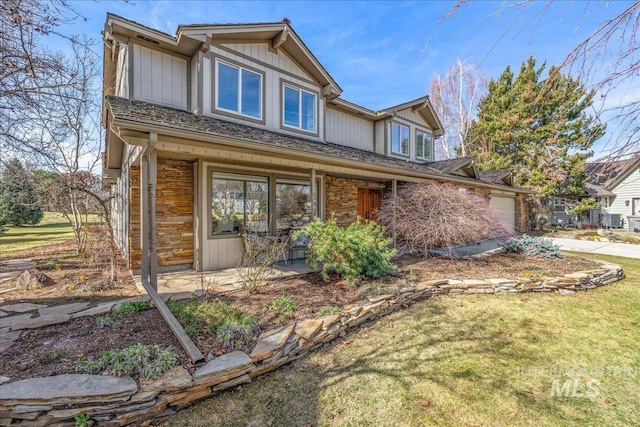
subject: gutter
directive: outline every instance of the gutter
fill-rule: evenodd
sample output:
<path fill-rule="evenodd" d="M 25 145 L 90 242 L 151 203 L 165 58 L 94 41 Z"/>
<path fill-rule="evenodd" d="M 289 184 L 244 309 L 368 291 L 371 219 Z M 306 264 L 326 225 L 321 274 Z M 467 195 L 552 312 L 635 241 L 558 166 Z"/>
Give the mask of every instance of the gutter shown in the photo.
<path fill-rule="evenodd" d="M 114 118 L 112 123 L 118 126 L 122 126 L 128 129 L 146 132 L 153 132 L 185 139 L 194 139 L 205 142 L 211 142 L 236 147 L 243 147 L 249 149 L 264 151 L 271 153 L 290 155 L 294 152 L 314 163 L 318 163 L 317 157 L 326 158 L 337 160 L 335 164 L 339 166 L 362 169 L 362 162 L 347 160 L 325 154 L 315 154 L 293 148 L 281 148 L 241 138 L 234 138 L 208 133 L 158 125 L 118 119 Z M 534 194 L 532 190 L 521 189 L 480 181 L 462 179 L 447 175 L 437 175 L 426 172 L 411 171 L 404 169 L 372 164 L 367 164 L 370 170 L 386 173 L 424 179 L 439 180 L 445 179 L 451 182 L 469 185 L 473 184 L 497 190 Z M 190 135 L 197 135 L 197 138 L 185 138 L 185 134 Z M 238 145 L 239 141 L 244 145 Z"/>

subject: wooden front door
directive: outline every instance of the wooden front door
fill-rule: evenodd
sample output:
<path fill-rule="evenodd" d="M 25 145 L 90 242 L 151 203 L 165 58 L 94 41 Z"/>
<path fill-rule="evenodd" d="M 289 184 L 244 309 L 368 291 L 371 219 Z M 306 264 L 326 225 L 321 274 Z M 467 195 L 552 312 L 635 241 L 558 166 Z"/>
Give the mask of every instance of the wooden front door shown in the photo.
<path fill-rule="evenodd" d="M 379 208 L 380 202 L 380 190 L 373 189 L 359 188 L 358 191 L 358 202 L 357 213 L 363 220 L 367 219 L 376 221 L 377 216 L 377 212 Z"/>

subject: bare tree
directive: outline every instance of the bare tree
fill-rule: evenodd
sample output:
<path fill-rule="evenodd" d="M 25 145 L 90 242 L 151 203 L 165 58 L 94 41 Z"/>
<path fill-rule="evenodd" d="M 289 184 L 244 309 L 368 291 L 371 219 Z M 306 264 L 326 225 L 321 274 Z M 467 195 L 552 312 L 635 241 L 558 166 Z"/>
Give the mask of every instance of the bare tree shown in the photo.
<path fill-rule="evenodd" d="M 549 19 L 551 9 L 555 4 L 582 9 L 582 15 L 577 25 L 583 25 L 583 18 L 596 11 L 604 16 L 602 23 L 587 37 L 568 53 L 560 65 L 563 74 L 572 75 L 587 84 L 587 88 L 597 91 L 603 99 L 602 108 L 597 112 L 601 116 L 606 115 L 611 122 L 612 117 L 618 124 L 616 139 L 608 141 L 606 149 L 611 159 L 640 154 L 640 96 L 637 84 L 640 71 L 640 1 L 631 2 L 625 10 L 615 16 L 607 17 L 603 2 L 594 7 L 592 2 L 573 2 L 569 4 L 555 0 L 540 1 L 526 0 L 510 2 L 496 2 L 494 10 L 487 16 L 481 17 L 478 22 L 507 13 L 512 13 L 513 18 L 506 23 L 501 35 L 488 50 L 487 55 L 509 34 L 516 34 L 526 31 L 535 32 L 542 20 Z M 470 4 L 471 0 L 458 0 L 440 19 L 432 35 Z"/>
<path fill-rule="evenodd" d="M 61 25 L 73 23 L 80 17 L 65 0 L 1 0 L 0 11 L 0 56 L 3 64 L 0 70 L 0 151 L 36 163 L 40 160 L 40 156 L 48 151 L 49 147 L 37 139 L 37 131 L 32 128 L 32 122 L 36 120 L 42 106 L 40 102 L 42 98 L 57 93 L 60 89 L 75 85 L 75 79 L 66 67 L 64 55 L 42 45 L 43 37 L 58 37 L 75 45 L 80 43 L 79 39 L 63 36 L 58 30 Z M 12 156 L 2 156 L 3 160 Z"/>
<path fill-rule="evenodd" d="M 438 116 L 442 122 L 444 127 L 448 131 L 440 140 L 440 144 L 436 146 L 436 157 L 448 159 L 458 156 L 466 156 L 470 154 L 465 144 L 472 122 L 476 116 L 479 101 L 487 92 L 488 77 L 475 65 L 457 58 L 455 63 L 447 72 L 445 76 L 438 74 L 434 75 L 431 82 L 431 100 Z"/>
<path fill-rule="evenodd" d="M 378 222 L 388 228 L 390 232 L 395 233 L 398 241 L 410 249 L 420 251 L 426 256 L 435 248 L 443 248 L 449 250 L 454 246 L 472 243 L 495 237 L 506 237 L 514 235 L 512 228 L 503 222 L 495 211 L 489 207 L 488 200 L 476 194 L 461 190 L 453 184 L 425 183 L 409 183 L 403 185 L 396 196 L 384 200 L 378 214 Z"/>

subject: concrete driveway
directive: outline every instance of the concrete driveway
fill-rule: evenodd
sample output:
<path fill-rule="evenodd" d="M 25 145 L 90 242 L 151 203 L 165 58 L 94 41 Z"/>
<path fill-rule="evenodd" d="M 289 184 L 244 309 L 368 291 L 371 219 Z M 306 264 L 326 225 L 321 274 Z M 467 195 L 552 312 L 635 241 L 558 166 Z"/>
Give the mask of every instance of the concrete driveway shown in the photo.
<path fill-rule="evenodd" d="M 590 253 L 610 255 L 623 257 L 640 259 L 640 245 L 627 244 L 621 243 L 601 242 L 563 238 L 551 238 L 555 244 L 559 245 L 561 250 L 572 251 L 586 253 Z"/>

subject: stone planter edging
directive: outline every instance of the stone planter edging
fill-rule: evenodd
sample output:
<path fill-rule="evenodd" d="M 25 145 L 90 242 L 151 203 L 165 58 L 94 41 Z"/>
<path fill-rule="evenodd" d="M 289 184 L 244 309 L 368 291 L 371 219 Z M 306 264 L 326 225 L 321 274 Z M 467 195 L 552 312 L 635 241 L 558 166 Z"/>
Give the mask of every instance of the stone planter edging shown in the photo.
<path fill-rule="evenodd" d="M 28 379 L 0 384 L 0 426 L 24 425 L 29 426 L 75 426 L 75 416 L 84 415 L 98 426 L 123 426 L 134 422 L 171 414 L 215 393 L 249 382 L 253 378 L 274 370 L 345 334 L 347 330 L 409 306 L 416 301 L 437 295 L 456 294 L 498 294 L 540 292 L 551 292 L 569 294 L 599 287 L 623 279 L 624 273 L 620 265 L 602 262 L 602 268 L 567 274 L 562 277 L 546 277 L 509 279 L 493 278 L 482 280 L 462 280 L 444 279 L 419 282 L 398 290 L 395 294 L 371 296 L 342 308 L 344 313 L 303 320 L 261 334 L 255 348 L 250 355 L 238 351 L 225 354 L 208 362 L 191 373 L 181 366 L 175 367 L 156 380 L 143 379 L 137 382 L 130 377 L 72 374 Z M 63 390 L 74 390 L 70 394 Z"/>

